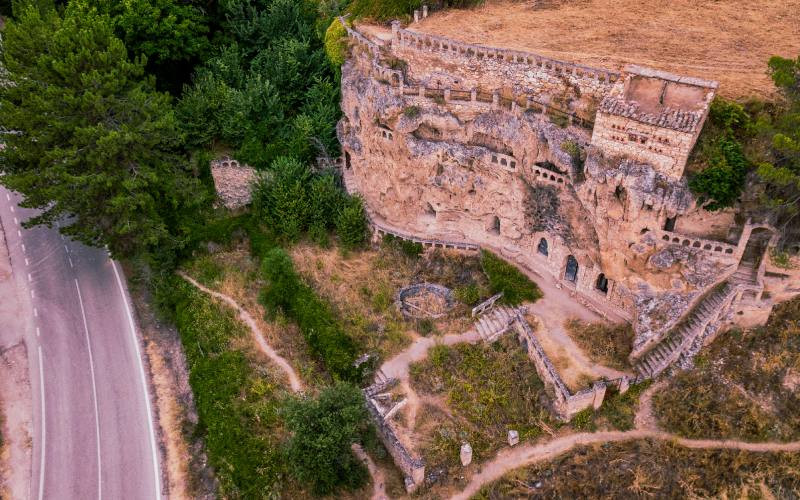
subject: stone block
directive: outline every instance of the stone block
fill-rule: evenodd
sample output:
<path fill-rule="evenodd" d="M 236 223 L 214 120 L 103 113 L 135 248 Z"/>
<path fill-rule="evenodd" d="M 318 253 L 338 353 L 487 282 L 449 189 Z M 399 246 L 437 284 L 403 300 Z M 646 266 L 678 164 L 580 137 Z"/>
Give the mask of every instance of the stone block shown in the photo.
<path fill-rule="evenodd" d="M 508 433 L 508 442 L 509 446 L 513 446 L 519 443 L 519 435 L 518 431 L 514 430 L 509 430 Z"/>
<path fill-rule="evenodd" d="M 472 456 L 473 452 L 471 445 L 468 443 L 463 443 L 460 450 L 460 458 L 462 466 L 466 466 L 470 464 L 472 460 Z"/>

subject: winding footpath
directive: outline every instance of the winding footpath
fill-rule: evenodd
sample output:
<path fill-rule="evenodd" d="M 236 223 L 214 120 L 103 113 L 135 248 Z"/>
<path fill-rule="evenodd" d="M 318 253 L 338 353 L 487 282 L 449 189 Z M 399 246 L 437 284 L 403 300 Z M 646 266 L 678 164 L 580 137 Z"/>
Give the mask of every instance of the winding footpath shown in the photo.
<path fill-rule="evenodd" d="M 527 445 L 502 451 L 492 460 L 482 465 L 481 471 L 472 476 L 466 488 L 451 498 L 455 500 L 465 500 L 477 493 L 482 486 L 497 480 L 512 470 L 538 462 L 552 459 L 578 446 L 642 439 L 654 439 L 673 442 L 679 445 L 695 449 L 729 449 L 756 452 L 800 452 L 800 441 L 784 443 L 767 442 L 755 443 L 732 440 L 702 440 L 682 438 L 674 434 L 659 431 L 636 429 L 638 430 L 572 434 L 541 444 Z"/>
<path fill-rule="evenodd" d="M 261 351 L 275 363 L 286 375 L 289 380 L 292 391 L 296 393 L 304 391 L 304 387 L 299 377 L 288 361 L 277 353 L 266 341 L 263 334 L 254 318 L 233 299 L 226 295 L 207 288 L 192 278 L 182 271 L 178 271 L 178 275 L 200 290 L 225 303 L 237 311 L 240 320 L 244 322 L 250 329 L 253 337 Z"/>
<path fill-rule="evenodd" d="M 240 320 L 244 322 L 249 328 L 255 341 L 262 352 L 283 371 L 288 379 L 293 392 L 298 393 L 304 391 L 304 386 L 300 378 L 287 360 L 276 352 L 266 341 L 262 332 L 254 318 L 232 298 L 219 292 L 207 288 L 182 271 L 177 271 L 179 276 L 203 292 L 225 303 L 237 311 Z M 354 443 L 351 448 L 355 454 L 366 466 L 373 480 L 373 489 L 372 500 L 388 500 L 385 490 L 385 479 L 383 473 L 374 463 L 359 444 Z"/>

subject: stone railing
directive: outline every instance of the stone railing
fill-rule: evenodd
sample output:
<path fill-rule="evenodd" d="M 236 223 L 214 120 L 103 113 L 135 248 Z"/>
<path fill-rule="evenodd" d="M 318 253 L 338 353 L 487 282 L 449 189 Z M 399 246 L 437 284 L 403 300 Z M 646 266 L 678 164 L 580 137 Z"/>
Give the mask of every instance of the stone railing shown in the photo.
<path fill-rule="evenodd" d="M 394 229 L 376 222 L 371 218 L 371 224 L 377 237 L 381 237 L 388 235 L 407 241 L 418 243 L 425 247 L 434 248 L 441 248 L 477 252 L 480 248 L 478 245 L 470 243 L 421 238 L 406 234 Z"/>
<path fill-rule="evenodd" d="M 379 437 L 392 458 L 396 466 L 403 472 L 406 491 L 412 493 L 423 484 L 425 476 L 425 463 L 419 458 L 414 458 L 398 438 L 388 419 L 382 413 L 375 403 L 374 396 L 383 391 L 393 383 L 396 379 L 390 379 L 385 382 L 377 384 L 364 389 L 364 394 L 368 411 L 375 425 Z"/>
<path fill-rule="evenodd" d="M 656 236 L 659 241 L 674 244 L 679 244 L 687 247 L 699 249 L 718 254 L 731 255 L 735 256 L 737 249 L 737 245 L 685 235 L 670 231 L 662 230 L 656 230 Z"/>
<path fill-rule="evenodd" d="M 369 51 L 372 55 L 377 56 L 381 54 L 381 46 L 366 37 L 348 25 L 344 17 L 339 16 L 339 21 L 345 29 L 350 39 L 357 45 Z"/>
<path fill-rule="evenodd" d="M 554 411 L 561 420 L 568 421 L 579 412 L 591 406 L 596 409 L 600 407 L 604 399 L 607 385 L 605 381 L 595 381 L 591 387 L 573 394 L 569 390 L 552 364 L 528 323 L 520 314 L 515 323 L 517 331 L 521 341 L 526 346 L 526 350 L 544 384 L 552 390 L 555 399 L 554 404 Z"/>
<path fill-rule="evenodd" d="M 532 169 L 535 181 L 537 181 L 559 185 L 565 186 L 571 184 L 570 179 L 566 176 L 545 168 L 534 165 Z"/>
<path fill-rule="evenodd" d="M 545 115 L 553 121 L 561 122 L 564 126 L 571 125 L 577 125 L 590 130 L 594 127 L 594 121 L 582 117 L 574 112 L 562 109 L 554 105 L 538 101 L 532 95 L 513 93 L 511 97 L 502 97 L 499 91 L 488 92 L 477 89 L 453 88 L 430 88 L 420 85 L 410 85 L 403 82 L 397 86 L 392 79 L 391 85 L 396 88 L 399 95 L 431 99 L 442 104 L 449 103 L 483 107 L 481 109 L 503 109 L 515 114 L 521 114 L 526 112 Z M 381 77 L 380 80 L 391 81 Z"/>
<path fill-rule="evenodd" d="M 471 317 L 475 317 L 480 315 L 492 308 L 499 299 L 503 296 L 503 292 L 499 292 L 501 293 L 496 294 L 472 308 L 471 313 Z"/>
<path fill-rule="evenodd" d="M 515 171 L 517 166 L 517 160 L 512 156 L 499 153 L 495 152 L 491 152 L 491 163 L 498 165 L 508 170 Z"/>
<path fill-rule="evenodd" d="M 546 71 L 558 76 L 569 75 L 576 77 L 586 77 L 609 84 L 613 83 L 620 79 L 620 73 L 557 60 L 527 52 L 508 49 L 495 48 L 481 45 L 455 41 L 446 37 L 416 32 L 400 28 L 399 22 L 395 21 L 392 25 L 392 40 L 393 46 L 400 46 L 418 50 L 436 51 L 451 55 L 487 60 L 493 60 L 527 65 L 531 67 Z"/>

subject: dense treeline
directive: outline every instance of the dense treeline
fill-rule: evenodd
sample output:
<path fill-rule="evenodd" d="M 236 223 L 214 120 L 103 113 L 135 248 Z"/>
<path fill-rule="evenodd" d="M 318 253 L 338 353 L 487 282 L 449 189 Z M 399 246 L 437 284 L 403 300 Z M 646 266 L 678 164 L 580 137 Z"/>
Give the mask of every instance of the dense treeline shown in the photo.
<path fill-rule="evenodd" d="M 781 245 L 785 248 L 797 248 L 800 243 L 800 57 L 795 60 L 774 56 L 767 64 L 780 97 L 774 102 L 753 101 L 741 104 L 718 98 L 712 103 L 709 118 L 691 158 L 689 186 L 698 196 L 700 202 L 708 211 L 737 206 L 748 216 L 771 223 L 782 232 Z"/>

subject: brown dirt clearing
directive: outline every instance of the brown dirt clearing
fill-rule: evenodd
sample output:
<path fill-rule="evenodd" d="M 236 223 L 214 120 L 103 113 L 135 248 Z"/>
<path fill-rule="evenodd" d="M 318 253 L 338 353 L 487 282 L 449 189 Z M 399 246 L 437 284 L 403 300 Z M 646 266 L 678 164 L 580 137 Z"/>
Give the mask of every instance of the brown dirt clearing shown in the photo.
<path fill-rule="evenodd" d="M 486 5 L 470 10 L 453 9 L 433 14 L 421 23 L 411 26 L 416 30 L 443 35 L 467 42 L 529 51 L 561 60 L 610 69 L 619 69 L 625 64 L 634 63 L 686 75 L 718 80 L 721 94 L 727 98 L 770 97 L 774 86 L 766 73 L 766 61 L 773 55 L 795 58 L 800 54 L 800 24 L 796 15 L 800 10 L 800 0 L 742 2 L 737 0 L 706 2 L 679 0 L 668 2 L 653 0 L 606 0 L 566 1 L 547 9 L 533 9 L 530 2 L 511 2 L 504 0 L 487 0 Z"/>

